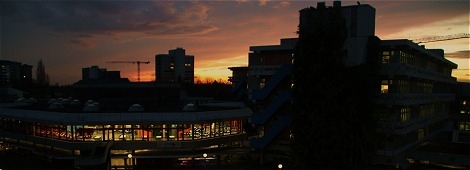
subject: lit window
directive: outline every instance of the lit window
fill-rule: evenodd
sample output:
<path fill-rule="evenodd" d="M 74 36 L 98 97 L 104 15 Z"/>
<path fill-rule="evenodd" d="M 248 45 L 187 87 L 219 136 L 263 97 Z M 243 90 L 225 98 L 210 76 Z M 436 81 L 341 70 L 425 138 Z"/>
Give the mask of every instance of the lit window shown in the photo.
<path fill-rule="evenodd" d="M 291 54 L 291 61 L 293 65 L 294 63 L 294 54 Z"/>
<path fill-rule="evenodd" d="M 382 59 L 382 63 L 386 64 L 389 63 L 390 63 L 390 56 L 391 58 L 390 53 L 389 51 L 383 51 Z"/>
<path fill-rule="evenodd" d="M 460 122 L 459 125 L 459 130 L 464 130 L 465 128 L 465 122 Z"/>
<path fill-rule="evenodd" d="M 388 93 L 389 91 L 389 85 L 392 84 L 392 80 L 382 80 L 381 85 L 381 93 Z"/>
<path fill-rule="evenodd" d="M 389 89 L 388 85 L 381 85 L 381 93 L 388 93 L 388 89 Z"/>
<path fill-rule="evenodd" d="M 409 120 L 411 117 L 411 109 L 409 108 L 401 108 L 400 111 L 400 121 L 403 121 L 401 122 Z"/>
<path fill-rule="evenodd" d="M 262 78 L 260 81 L 259 85 L 260 87 L 258 88 L 264 88 L 266 80 L 267 79 Z"/>

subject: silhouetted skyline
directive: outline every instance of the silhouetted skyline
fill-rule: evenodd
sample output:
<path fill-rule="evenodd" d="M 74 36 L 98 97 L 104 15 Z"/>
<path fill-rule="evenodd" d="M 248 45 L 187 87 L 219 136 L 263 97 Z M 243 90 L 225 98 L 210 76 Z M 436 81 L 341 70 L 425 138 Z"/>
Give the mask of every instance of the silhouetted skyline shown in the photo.
<path fill-rule="evenodd" d="M 86 2 L 38 2 L 23 1 L 19 2 L 0 2 L 1 10 L 1 50 L 0 59 L 17 61 L 34 66 L 40 58 L 47 68 L 51 83 L 70 84 L 80 80 L 82 68 L 96 65 L 112 70 L 121 71 L 122 77 L 126 77 L 133 81 L 137 81 L 136 65 L 112 65 L 105 62 L 120 60 L 137 60 L 154 61 L 155 54 L 162 54 L 173 48 L 182 47 L 190 51 L 195 57 L 195 76 L 226 80 L 230 73 L 229 67 L 247 64 L 248 46 L 255 44 L 276 44 L 280 38 L 297 37 L 298 11 L 308 6 L 315 6 L 316 1 L 211 1 L 195 2 L 171 1 L 157 2 L 149 1 L 129 2 L 125 1 L 105 2 L 98 1 Z M 469 1 L 410 1 L 393 2 L 361 1 L 361 3 L 373 5 L 377 10 L 376 35 L 383 39 L 416 39 L 428 36 L 437 36 L 468 32 L 469 27 L 468 14 Z M 459 81 L 470 81 L 469 67 L 469 39 L 455 40 L 424 44 L 428 48 L 442 48 L 447 53 L 446 57 L 459 65 L 459 69 L 453 72 Z M 155 62 L 141 67 L 141 81 L 154 80 Z M 356 4 L 356 1 L 343 1 L 344 5 Z M 327 6 L 332 6 L 332 1 L 326 1 Z"/>

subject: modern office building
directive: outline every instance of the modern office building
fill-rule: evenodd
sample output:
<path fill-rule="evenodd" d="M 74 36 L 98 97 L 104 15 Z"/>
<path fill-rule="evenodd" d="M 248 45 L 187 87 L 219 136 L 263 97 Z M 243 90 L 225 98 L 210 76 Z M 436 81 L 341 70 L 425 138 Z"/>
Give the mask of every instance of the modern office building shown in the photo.
<path fill-rule="evenodd" d="M 451 71 L 458 66 L 444 58 L 444 50 L 436 49 L 427 49 L 409 40 L 381 40 L 380 56 L 374 56 L 381 60 L 380 69 L 381 85 L 377 88 L 376 109 L 375 113 L 378 119 L 376 130 L 379 142 L 377 146 L 370 146 L 378 149 L 374 164 L 391 168 L 408 168 L 410 163 L 418 160 L 422 161 L 428 159 L 418 149 L 420 145 L 434 137 L 448 127 L 446 123 L 448 117 L 450 104 L 455 99 L 454 87 L 457 79 L 451 76 Z M 282 147 L 289 144 L 291 120 L 290 116 L 289 103 L 291 99 L 291 79 L 293 54 L 296 38 L 291 39 L 282 39 L 280 45 L 262 46 L 254 46 L 250 47 L 247 81 L 248 85 L 248 96 L 247 101 L 254 106 L 251 121 L 257 128 L 258 134 L 250 143 L 251 147 L 261 152 L 261 160 L 265 159 L 262 155 L 280 158 L 289 156 L 289 147 Z M 306 9 L 300 11 L 300 29 L 306 25 L 315 24 L 312 17 L 323 15 L 324 10 L 340 9 L 342 17 L 346 22 L 348 33 L 344 44 L 345 58 L 344 62 L 346 66 L 353 66 L 363 64 L 367 61 L 368 52 L 367 47 L 369 37 L 375 36 L 375 9 L 368 5 L 341 6 L 340 2 L 335 1 L 333 7 L 326 7 L 325 3 L 320 2 L 316 9 Z M 242 88 L 243 81 L 234 81 L 234 93 L 241 92 L 238 88 Z M 442 164 L 463 165 L 458 160 L 453 163 L 443 161 Z M 466 121 L 462 120 L 462 127 L 459 122 L 458 127 L 466 128 Z M 440 158 L 431 158 L 438 163 Z M 232 69 L 235 75 L 236 69 Z"/>
<path fill-rule="evenodd" d="M 281 39 L 280 45 L 254 46 L 250 48 L 247 81 L 248 95 L 248 101 L 255 106 L 253 115 L 250 122 L 255 125 L 258 135 L 251 142 L 251 147 L 260 151 L 261 155 L 261 162 L 265 159 L 275 158 L 289 157 L 289 145 L 291 136 L 290 127 L 292 122 L 290 110 L 292 80 L 291 79 L 294 48 L 296 46 L 297 38 Z M 369 37 L 375 35 L 375 9 L 368 5 L 341 6 L 340 1 L 335 1 L 334 8 L 340 8 L 342 17 L 345 19 L 348 33 L 344 47 L 346 54 L 345 62 L 347 66 L 352 66 L 361 64 L 365 62 L 367 53 L 367 45 Z M 324 10 L 331 10 L 331 7 L 327 7 L 324 2 L 320 2 L 317 7 L 318 11 L 300 10 L 300 27 L 310 24 L 314 24 L 310 17 L 313 15 L 319 15 Z M 244 91 L 237 88 L 243 87 L 244 81 L 235 81 L 233 92 L 237 93 Z M 235 76 L 237 70 L 232 69 Z"/>
<path fill-rule="evenodd" d="M 170 160 L 176 163 L 177 158 L 183 158 L 187 160 L 201 159 L 206 152 L 211 159 L 216 155 L 222 155 L 224 151 L 239 148 L 247 137 L 243 129 L 243 124 L 250 115 L 252 111 L 239 103 L 212 103 L 196 106 L 189 104 L 178 110 L 164 112 L 154 111 L 135 104 L 124 110 L 110 110 L 94 111 L 86 110 L 87 107 L 96 107 L 93 102 L 86 102 L 85 106 L 69 103 L 54 102 L 47 108 L 40 107 L 41 103 L 27 104 L 0 104 L 0 139 L 3 143 L 30 150 L 34 153 L 54 159 L 67 160 L 72 161 L 75 167 L 86 168 L 105 169 L 142 168 L 168 166 Z M 61 104 L 63 107 L 54 107 Z"/>
<path fill-rule="evenodd" d="M 446 129 L 446 122 L 449 116 L 450 108 L 451 104 L 455 98 L 455 94 L 453 90 L 456 84 L 456 78 L 451 76 L 452 69 L 457 68 L 457 65 L 444 58 L 444 51 L 436 49 L 427 49 L 409 40 L 381 40 L 381 60 L 380 71 L 381 81 L 380 94 L 376 100 L 376 114 L 378 119 L 376 131 L 378 135 L 379 143 L 376 160 L 378 164 L 382 164 L 404 168 L 408 168 L 410 161 L 406 161 L 410 153 L 425 141 L 430 140 L 441 132 Z"/>
<path fill-rule="evenodd" d="M 0 87 L 9 87 L 15 85 L 31 85 L 32 83 L 32 67 L 31 65 L 23 64 L 20 62 L 11 61 L 5 60 L 0 60 Z"/>
<path fill-rule="evenodd" d="M 194 83 L 194 55 L 186 55 L 185 49 L 181 48 L 177 48 L 172 50 L 169 50 L 169 54 L 157 54 L 155 57 L 155 74 L 157 83 L 166 83 L 179 82 L 179 81 L 187 83 Z"/>

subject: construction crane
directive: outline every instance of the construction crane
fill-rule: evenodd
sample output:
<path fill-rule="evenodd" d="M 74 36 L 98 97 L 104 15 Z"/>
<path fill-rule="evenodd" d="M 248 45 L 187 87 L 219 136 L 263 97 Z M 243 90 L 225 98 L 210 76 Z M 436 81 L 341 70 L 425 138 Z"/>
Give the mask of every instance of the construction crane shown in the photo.
<path fill-rule="evenodd" d="M 140 64 L 148 64 L 151 62 L 147 61 L 145 62 L 143 61 L 110 61 L 107 63 L 128 63 L 137 64 L 138 81 L 139 83 L 140 81 Z"/>
<path fill-rule="evenodd" d="M 457 39 L 466 38 L 470 38 L 470 34 L 466 33 L 458 33 L 460 34 L 455 34 L 442 36 L 438 36 L 428 37 L 419 39 L 411 40 L 414 42 L 418 44 L 423 43 L 428 43 L 432 42 L 443 41 Z"/>

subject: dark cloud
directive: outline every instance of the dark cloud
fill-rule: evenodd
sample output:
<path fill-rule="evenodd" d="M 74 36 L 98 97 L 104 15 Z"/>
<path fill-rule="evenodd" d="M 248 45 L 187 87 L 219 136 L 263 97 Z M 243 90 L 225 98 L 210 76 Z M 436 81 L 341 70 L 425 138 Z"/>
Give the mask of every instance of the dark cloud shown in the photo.
<path fill-rule="evenodd" d="M 2 3 L 2 18 L 6 18 L 5 22 L 29 22 L 46 27 L 55 32 L 70 35 L 76 38 L 70 42 L 79 44 L 83 44 L 86 39 L 96 35 L 113 35 L 125 33 L 133 33 L 137 32 L 152 35 L 190 35 L 207 33 L 216 29 L 216 27 L 209 24 L 208 17 L 209 8 L 202 4 L 195 2 L 174 2 L 166 1 L 162 2 L 146 1 L 131 2 L 129 1 L 114 1 L 110 2 L 100 1 L 45 2 L 35 2 L 16 2 Z"/>
<path fill-rule="evenodd" d="M 447 58 L 465 59 L 470 59 L 470 50 L 465 50 L 463 51 L 459 51 L 452 53 L 446 53 L 445 56 Z"/>

